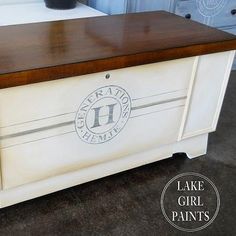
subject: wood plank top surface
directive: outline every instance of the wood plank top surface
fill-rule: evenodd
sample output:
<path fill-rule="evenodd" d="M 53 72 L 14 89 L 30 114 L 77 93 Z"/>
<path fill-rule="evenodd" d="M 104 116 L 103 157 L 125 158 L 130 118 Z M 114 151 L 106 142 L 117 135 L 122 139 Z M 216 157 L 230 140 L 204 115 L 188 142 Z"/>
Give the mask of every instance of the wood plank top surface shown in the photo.
<path fill-rule="evenodd" d="M 224 32 L 163 11 L 138 13 L 122 15 L 93 17 L 81 19 L 22 25 L 0 27 L 0 88 L 4 88 L 57 79 L 127 67 L 169 60 L 200 55 L 236 49 L 236 36 Z"/>

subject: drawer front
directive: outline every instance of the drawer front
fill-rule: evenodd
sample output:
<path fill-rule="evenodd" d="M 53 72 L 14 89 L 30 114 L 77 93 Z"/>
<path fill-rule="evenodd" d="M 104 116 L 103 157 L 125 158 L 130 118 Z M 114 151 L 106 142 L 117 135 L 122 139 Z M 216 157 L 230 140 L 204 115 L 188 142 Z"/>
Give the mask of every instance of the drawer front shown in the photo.
<path fill-rule="evenodd" d="M 123 69 L 54 81 L 0 90 L 0 102 L 1 161 L 3 188 L 5 189 L 73 171 L 100 163 L 141 152 L 167 144 L 175 142 L 178 136 L 180 124 L 186 99 L 187 91 L 195 58 L 188 58 L 178 60 Z M 105 75 L 109 73 L 110 77 Z"/>
<path fill-rule="evenodd" d="M 225 26 L 234 25 L 236 21 L 236 14 L 234 14 L 234 10 L 236 9 L 236 1 L 226 0 L 216 0 L 212 1 L 206 0 L 201 0 L 197 1 L 193 0 L 185 1 L 187 0 L 180 0 L 176 2 L 176 4 L 175 13 L 181 16 L 186 16 L 190 17 L 191 14 L 191 19 L 202 23 L 216 27 L 220 27 Z"/>

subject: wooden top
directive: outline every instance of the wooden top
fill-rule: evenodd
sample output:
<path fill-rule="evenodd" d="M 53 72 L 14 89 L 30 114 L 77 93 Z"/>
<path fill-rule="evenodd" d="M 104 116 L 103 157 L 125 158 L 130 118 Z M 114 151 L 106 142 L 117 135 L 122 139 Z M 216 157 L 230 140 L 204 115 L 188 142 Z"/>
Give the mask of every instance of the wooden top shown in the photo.
<path fill-rule="evenodd" d="M 163 11 L 156 12 L 140 13 L 111 16 L 105 16 L 73 20 L 61 21 L 13 26 L 0 27 L 0 88 L 4 88 L 21 85 L 98 72 L 127 67 L 181 58 L 218 52 L 236 49 L 236 36 L 229 34 Z"/>

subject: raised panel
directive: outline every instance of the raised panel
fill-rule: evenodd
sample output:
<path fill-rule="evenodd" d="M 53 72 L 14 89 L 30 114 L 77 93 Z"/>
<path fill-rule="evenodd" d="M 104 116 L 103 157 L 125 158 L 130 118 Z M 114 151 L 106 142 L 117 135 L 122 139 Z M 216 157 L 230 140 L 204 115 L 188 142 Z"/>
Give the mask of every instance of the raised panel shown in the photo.
<path fill-rule="evenodd" d="M 232 52 L 226 52 L 201 56 L 199 57 L 198 68 L 194 79 L 190 88 L 188 99 L 188 107 L 186 107 L 187 111 L 186 122 L 184 126 L 183 138 L 189 138 L 198 135 L 215 131 L 219 116 L 228 81 L 235 52 L 231 51 Z M 214 70 L 210 70 L 211 67 L 214 67 Z"/>

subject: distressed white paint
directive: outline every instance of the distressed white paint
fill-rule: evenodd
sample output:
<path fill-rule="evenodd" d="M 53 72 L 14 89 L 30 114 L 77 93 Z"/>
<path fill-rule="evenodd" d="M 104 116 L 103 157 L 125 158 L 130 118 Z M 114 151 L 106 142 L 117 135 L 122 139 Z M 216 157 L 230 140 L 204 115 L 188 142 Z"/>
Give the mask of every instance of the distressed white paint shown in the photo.
<path fill-rule="evenodd" d="M 214 131 L 219 115 L 233 60 L 234 52 L 225 52 L 197 57 L 188 58 L 122 69 L 53 81 L 5 89 L 0 90 L 0 137 L 2 189 L 0 193 L 0 199 L 2 207 L 78 184 L 172 156 L 175 152 L 186 152 L 190 158 L 206 154 L 208 133 Z M 91 144 L 83 141 L 76 132 L 74 120 L 81 103 L 92 92 L 104 86 L 118 86 L 123 88 L 129 95 L 132 101 L 132 109 L 129 120 L 117 136 L 106 142 L 99 144 Z M 110 79 L 104 79 L 107 72 L 111 75 Z M 22 104 L 24 104 L 24 109 L 20 109 Z M 213 64 L 218 66 L 212 68 Z"/>

